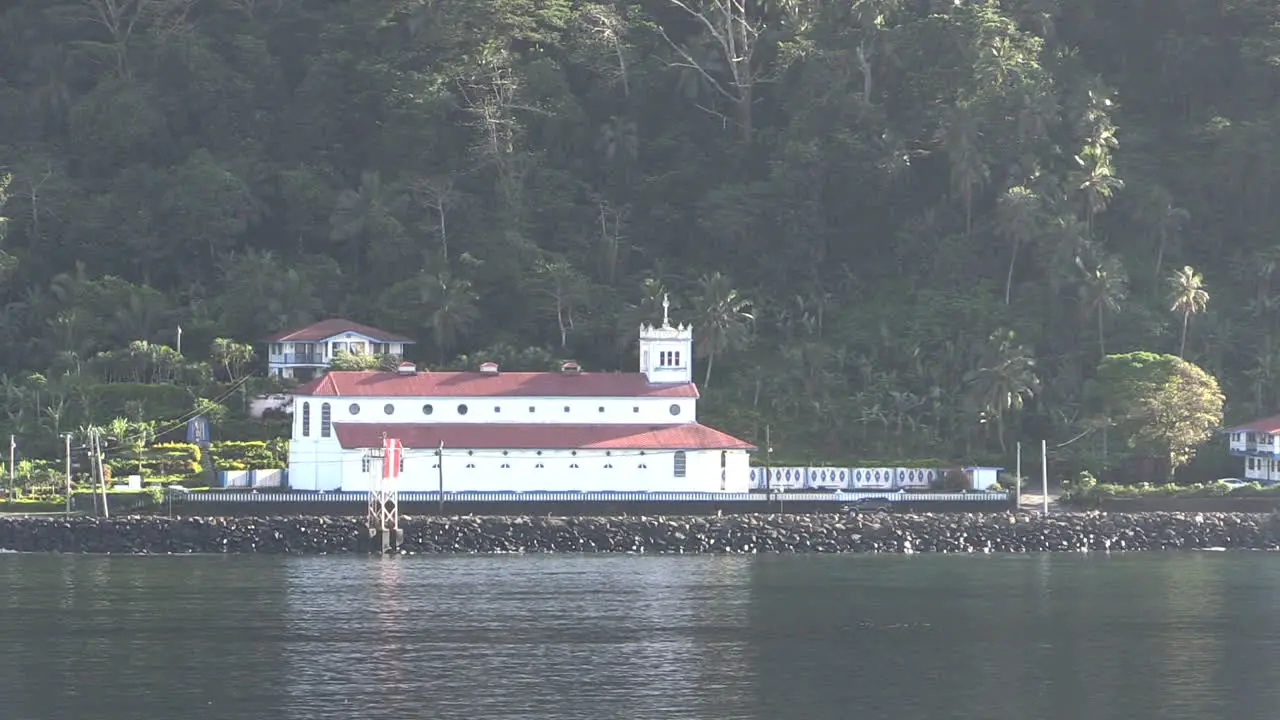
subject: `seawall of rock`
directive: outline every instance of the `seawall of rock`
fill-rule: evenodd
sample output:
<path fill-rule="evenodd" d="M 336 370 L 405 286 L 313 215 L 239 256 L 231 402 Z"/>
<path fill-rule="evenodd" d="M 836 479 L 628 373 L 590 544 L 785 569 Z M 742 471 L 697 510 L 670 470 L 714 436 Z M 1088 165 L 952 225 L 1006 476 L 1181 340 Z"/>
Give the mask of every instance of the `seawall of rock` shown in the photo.
<path fill-rule="evenodd" d="M 1071 513 L 1045 517 L 1024 514 L 748 515 L 718 517 L 511 517 L 401 518 L 403 552 L 414 553 L 601 552 L 657 553 L 834 553 L 1117 551 L 1222 548 L 1245 549 L 1280 549 L 1280 518 L 1265 514 L 1209 513 Z M 0 517 L 0 549 L 28 552 L 105 553 L 234 553 L 331 554 L 367 551 L 367 534 L 363 518 L 333 517 L 233 518 L 167 518 L 134 516 L 105 520 L 93 518 Z"/>

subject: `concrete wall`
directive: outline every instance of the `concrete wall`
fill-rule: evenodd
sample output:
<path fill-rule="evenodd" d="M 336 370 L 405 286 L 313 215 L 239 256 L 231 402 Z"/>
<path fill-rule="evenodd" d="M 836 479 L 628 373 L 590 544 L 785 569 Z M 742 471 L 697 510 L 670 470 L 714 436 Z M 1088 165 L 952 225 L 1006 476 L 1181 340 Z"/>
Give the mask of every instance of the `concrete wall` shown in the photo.
<path fill-rule="evenodd" d="M 529 450 L 445 450 L 443 476 L 445 492 L 472 491 L 651 491 L 748 492 L 750 480 L 749 460 L 746 451 L 693 450 L 685 452 L 685 476 L 676 477 L 675 451 Z M 364 450 L 343 450 L 335 438 L 290 443 L 289 486 L 296 490 L 366 492 L 381 475 L 381 459 L 373 459 L 366 464 Z M 440 470 L 435 449 L 408 449 L 404 451 L 404 466 L 396 485 L 399 491 L 433 491 L 440 488 Z"/>

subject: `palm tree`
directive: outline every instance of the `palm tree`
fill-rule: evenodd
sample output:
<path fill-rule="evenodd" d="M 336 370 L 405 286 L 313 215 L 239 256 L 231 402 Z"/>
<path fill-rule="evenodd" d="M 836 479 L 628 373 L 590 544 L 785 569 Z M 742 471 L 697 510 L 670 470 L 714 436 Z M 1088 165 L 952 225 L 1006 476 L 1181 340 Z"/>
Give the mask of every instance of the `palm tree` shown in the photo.
<path fill-rule="evenodd" d="M 1075 174 L 1074 183 L 1084 199 L 1088 232 L 1091 238 L 1093 233 L 1095 215 L 1105 210 L 1113 195 L 1124 187 L 1124 182 L 1115 175 L 1110 155 L 1104 145 L 1094 145 L 1090 144 L 1075 159 L 1079 169 Z"/>
<path fill-rule="evenodd" d="M 1017 342 L 1015 332 L 1008 330 L 999 330 L 991 335 L 980 350 L 980 367 L 965 374 L 964 381 L 967 387 L 970 402 L 985 416 L 994 418 L 1001 450 L 1006 450 L 1004 419 L 1007 413 L 1021 411 L 1025 400 L 1039 391 L 1039 380 L 1035 373 L 1035 361 L 1026 348 Z"/>
<path fill-rule="evenodd" d="M 1158 281 L 1161 275 L 1166 250 L 1175 242 L 1182 227 L 1190 218 L 1189 211 L 1175 205 L 1172 196 L 1167 189 L 1157 185 L 1148 191 L 1141 207 L 1140 212 L 1156 241 L 1156 256 L 1153 277 L 1155 281 L 1152 286 L 1158 291 Z"/>
<path fill-rule="evenodd" d="M 715 357 L 724 351 L 741 348 L 747 342 L 749 325 L 755 319 L 748 311 L 752 303 L 738 295 L 728 278 L 717 272 L 709 276 L 704 276 L 699 282 L 699 292 L 693 301 L 695 317 L 694 325 L 697 332 L 695 338 L 695 356 L 707 359 L 707 367 L 704 378 L 704 386 L 709 385 Z"/>
<path fill-rule="evenodd" d="M 420 302 L 430 310 L 428 317 L 428 325 L 432 332 L 442 363 L 446 357 L 446 352 L 456 345 L 458 337 L 469 329 L 479 315 L 475 302 L 476 298 L 470 281 L 453 276 L 446 270 L 434 275 L 423 274 L 420 278 Z"/>
<path fill-rule="evenodd" d="M 625 348 L 635 343 L 637 327 L 643 324 L 651 324 L 658 318 L 662 317 L 664 298 L 670 297 L 666 286 L 660 279 L 648 278 L 641 282 L 641 291 L 639 303 L 628 303 L 619 315 L 617 339 L 619 348 Z M 670 298 L 671 307 L 680 308 L 678 299 Z"/>
<path fill-rule="evenodd" d="M 980 190 L 990 177 L 990 171 L 979 146 L 981 135 L 977 118 L 970 102 L 960 102 L 951 108 L 937 138 L 941 143 L 950 163 L 952 188 L 959 192 L 964 205 L 966 221 L 966 238 L 972 235 L 972 210 L 975 191 Z"/>
<path fill-rule="evenodd" d="M 1106 356 L 1104 326 L 1105 312 L 1118 312 L 1128 293 L 1127 280 L 1123 266 L 1115 256 L 1108 256 L 1090 270 L 1078 256 L 1076 260 L 1078 266 L 1085 275 L 1085 284 L 1079 288 L 1084 310 L 1088 313 L 1096 315 L 1100 354 Z"/>
<path fill-rule="evenodd" d="M 1169 281 L 1173 289 L 1169 297 L 1171 312 L 1182 313 L 1183 323 L 1179 354 L 1180 358 L 1184 356 L 1190 315 L 1205 312 L 1210 295 L 1205 289 L 1202 275 L 1190 266 L 1185 266 L 1170 277 Z"/>
<path fill-rule="evenodd" d="M 1019 246 L 1032 240 L 1037 230 L 1040 207 L 1039 197 L 1031 190 L 1022 186 L 1016 186 L 1008 189 L 1000 198 L 997 204 L 997 219 L 999 231 L 1011 241 L 1012 247 L 1006 283 L 1005 301 L 1008 306 L 1011 301 L 1011 289 Z"/>

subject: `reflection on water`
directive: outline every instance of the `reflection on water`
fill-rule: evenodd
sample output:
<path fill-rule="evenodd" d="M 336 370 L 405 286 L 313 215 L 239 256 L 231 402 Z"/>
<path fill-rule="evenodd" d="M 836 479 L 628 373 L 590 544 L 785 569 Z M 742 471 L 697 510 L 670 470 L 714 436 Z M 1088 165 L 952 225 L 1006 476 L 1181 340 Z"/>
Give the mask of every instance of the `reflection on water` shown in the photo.
<path fill-rule="evenodd" d="M 5 720 L 95 718 L 251 719 L 452 718 L 791 720 L 829 718 L 1127 720 L 1280 717 L 1280 620 L 1273 608 L 1280 585 L 1280 565 L 1270 553 L 1214 553 L 1113 556 L 871 557 L 659 557 L 597 556 L 342 558 L 197 557 L 151 558 L 6 555 L 0 558 L 0 678 Z"/>
<path fill-rule="evenodd" d="M 430 687 L 418 700 L 437 717 L 590 717 L 609 707 L 609 717 L 704 717 L 734 683 L 742 688 L 729 694 L 739 703 L 749 686 L 736 627 L 741 627 L 748 598 L 750 560 L 730 557 L 686 558 L 682 563 L 623 557 L 508 557 L 486 559 L 460 558 L 423 562 L 405 558 L 366 562 L 335 559 L 329 566 L 342 569 L 323 584 L 302 571 L 289 573 L 290 596 L 296 611 L 289 620 L 293 643 L 288 690 L 298 717 L 316 717 L 359 692 L 358 683 L 394 690 Z M 361 668 L 361 672 L 334 675 L 334 667 Z M 364 596 L 365 602 L 351 603 L 352 596 Z"/>

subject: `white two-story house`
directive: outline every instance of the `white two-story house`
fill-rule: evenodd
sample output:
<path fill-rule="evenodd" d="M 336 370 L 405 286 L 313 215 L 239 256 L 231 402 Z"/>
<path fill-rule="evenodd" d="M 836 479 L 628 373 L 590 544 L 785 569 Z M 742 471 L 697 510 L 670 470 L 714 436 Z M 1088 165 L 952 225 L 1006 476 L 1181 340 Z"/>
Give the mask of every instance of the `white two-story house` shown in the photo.
<path fill-rule="evenodd" d="M 329 367 L 335 354 L 342 352 L 355 354 L 392 355 L 403 357 L 406 346 L 415 343 L 411 339 L 369 326 L 343 319 L 328 319 L 308 326 L 276 334 L 264 340 L 268 345 L 268 371 L 271 376 L 308 380 L 314 377 L 318 370 Z"/>
<path fill-rule="evenodd" d="M 1227 429 L 1230 455 L 1245 458 L 1244 479 L 1267 484 L 1280 482 L 1280 414 Z"/>
<path fill-rule="evenodd" d="M 405 362 L 399 371 L 330 371 L 293 391 L 293 433 L 289 451 L 289 483 L 296 490 L 367 492 L 381 473 L 383 438 L 400 440 L 403 450 L 397 488 L 408 491 L 666 491 L 747 492 L 750 484 L 749 443 L 697 422 L 698 391 L 692 380 L 692 330 L 687 326 L 673 326 L 665 316 L 661 326 L 641 326 L 639 336 L 640 372 L 587 372 L 568 362 L 557 372 L 508 372 L 488 361 L 470 371 L 429 372 Z"/>

